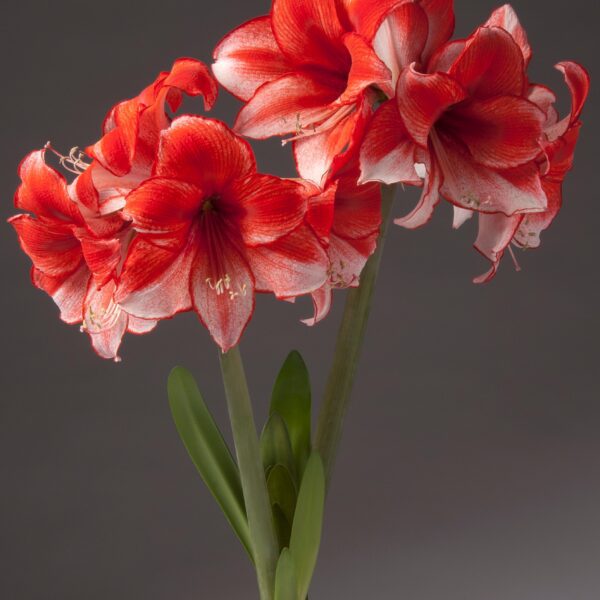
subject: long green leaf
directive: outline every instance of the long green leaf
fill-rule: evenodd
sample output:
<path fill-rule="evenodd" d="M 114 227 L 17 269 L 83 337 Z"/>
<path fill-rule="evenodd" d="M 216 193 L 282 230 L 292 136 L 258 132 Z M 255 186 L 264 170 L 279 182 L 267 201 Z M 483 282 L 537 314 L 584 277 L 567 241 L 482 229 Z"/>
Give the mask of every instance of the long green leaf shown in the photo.
<path fill-rule="evenodd" d="M 252 559 L 252 547 L 238 468 L 226 443 L 203 399 L 192 375 L 183 367 L 176 367 L 170 374 L 168 382 L 168 392 L 170 407 L 174 421 L 180 436 L 191 458 L 202 478 L 224 513 L 227 519 Z"/>
<path fill-rule="evenodd" d="M 294 562 L 293 558 L 289 550 L 285 547 L 280 555 L 277 566 L 275 584 L 275 600 L 298 600 L 298 587 Z"/>
<path fill-rule="evenodd" d="M 294 351 L 289 354 L 280 371 L 273 389 L 270 410 L 270 414 L 276 413 L 280 415 L 286 423 L 296 462 L 298 476 L 300 477 L 302 473 L 311 450 L 311 394 L 309 374 L 305 363 L 298 351 Z"/>
<path fill-rule="evenodd" d="M 306 598 L 317 559 L 321 538 L 325 496 L 325 476 L 322 460 L 319 454 L 315 451 L 311 454 L 306 466 L 299 492 L 292 529 L 290 544 L 290 551 L 294 560 L 298 585 L 298 598 Z"/>
<path fill-rule="evenodd" d="M 260 437 L 261 454 L 265 471 L 278 464 L 285 466 L 295 480 L 296 466 L 289 433 L 285 422 L 281 416 L 277 413 L 272 413 L 269 418 Z"/>

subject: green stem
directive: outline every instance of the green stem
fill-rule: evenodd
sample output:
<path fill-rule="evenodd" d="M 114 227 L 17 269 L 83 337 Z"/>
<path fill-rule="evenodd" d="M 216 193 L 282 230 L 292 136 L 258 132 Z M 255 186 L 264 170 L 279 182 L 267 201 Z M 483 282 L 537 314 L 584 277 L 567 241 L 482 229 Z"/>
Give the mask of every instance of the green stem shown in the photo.
<path fill-rule="evenodd" d="M 376 251 L 370 258 L 362 272 L 359 287 L 348 291 L 343 318 L 338 334 L 333 362 L 327 382 L 323 404 L 319 416 L 315 444 L 323 459 L 327 481 L 329 482 L 342 432 L 343 421 L 349 402 L 362 346 L 364 339 L 374 290 L 378 274 L 396 188 L 383 185 L 382 190 L 382 223 Z"/>
<path fill-rule="evenodd" d="M 253 554 L 261 600 L 273 600 L 274 582 L 278 553 L 278 546 L 260 452 L 259 441 L 243 365 L 239 349 L 236 347 L 228 352 L 220 355 L 221 367 L 233 435 L 243 491 L 253 549 Z"/>

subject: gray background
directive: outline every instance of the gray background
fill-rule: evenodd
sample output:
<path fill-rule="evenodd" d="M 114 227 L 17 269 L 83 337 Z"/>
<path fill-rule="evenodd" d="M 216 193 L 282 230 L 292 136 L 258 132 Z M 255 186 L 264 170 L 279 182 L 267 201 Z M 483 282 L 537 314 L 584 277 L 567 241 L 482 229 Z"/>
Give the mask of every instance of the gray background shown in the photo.
<path fill-rule="evenodd" d="M 599 125 L 595 89 L 586 110 L 576 166 L 566 184 L 566 206 L 538 252 L 519 255 L 524 270 L 517 274 L 507 260 L 493 284 L 476 288 L 469 280 L 487 266 L 471 248 L 474 225 L 452 232 L 449 207 L 442 207 L 429 227 L 413 233 L 394 228 L 387 247 L 372 319 L 327 512 L 324 540 L 311 599 L 509 600 L 593 600 L 600 597 L 600 417 L 598 371 L 598 147 Z M 85 336 L 59 322 L 54 304 L 28 283 L 29 260 L 18 250 L 15 234 L 3 224 L 0 245 L 3 291 L 0 296 L 2 392 L 0 411 L 0 598 L 8 600 L 120 600 L 255 599 L 253 572 L 188 459 L 169 417 L 164 381 L 171 366 L 179 363 L 192 369 L 223 427 L 227 427 L 216 352 L 207 334 L 191 314 L 164 323 L 150 336 L 126 339 L 120 366 L 95 357 Z M 105 111 L 117 100 L 134 95 L 181 54 L 208 60 L 219 37 L 244 20 L 268 11 L 268 0 L 47 2 L 23 0 L 3 6 L 0 28 L 0 59 L 3 73 L 1 167 L 2 219 L 11 215 L 17 163 L 24 154 L 50 140 L 63 150 L 95 140 Z M 340 294 L 330 319 L 313 331 L 297 322 L 311 310 L 308 303 L 291 306 L 263 296 L 242 344 L 258 417 L 262 423 L 272 382 L 288 349 L 301 349 L 311 369 L 316 400 L 322 391 L 343 301 Z M 536 51 L 531 78 L 562 90 L 562 81 L 551 65 L 566 58 L 583 61 L 594 77 L 598 66 L 598 3 L 587 0 L 517 0 L 516 5 Z M 490 0 L 457 0 L 458 34 L 465 35 L 485 19 L 496 3 Z M 256 145 L 263 170 L 291 175 L 290 158 L 275 141 Z M 237 104 L 224 93 L 215 115 L 232 122 Z M 395 210 L 404 213 L 415 194 L 404 195 Z"/>

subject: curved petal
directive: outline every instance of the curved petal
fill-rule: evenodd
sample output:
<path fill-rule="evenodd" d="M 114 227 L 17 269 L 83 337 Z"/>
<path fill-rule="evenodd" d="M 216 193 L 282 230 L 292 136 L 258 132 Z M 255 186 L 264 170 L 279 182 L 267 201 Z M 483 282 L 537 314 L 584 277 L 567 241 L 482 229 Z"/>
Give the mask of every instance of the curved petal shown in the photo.
<path fill-rule="evenodd" d="M 169 318 L 180 312 L 190 310 L 192 305 L 189 286 L 191 266 L 197 251 L 197 227 L 191 230 L 187 245 L 178 252 L 154 244 L 143 235 L 136 238 L 132 243 L 125 261 L 116 295 L 116 301 L 130 314 L 142 319 L 151 320 Z"/>
<path fill-rule="evenodd" d="M 342 177 L 339 181 L 335 201 L 335 208 L 332 226 L 332 231 L 338 237 L 349 240 L 362 239 L 373 235 L 378 236 L 381 223 L 381 195 L 380 186 L 374 182 L 361 185 L 357 185 L 355 177 Z"/>
<path fill-rule="evenodd" d="M 544 183 L 544 189 L 548 198 L 548 208 L 544 213 L 528 214 L 524 215 L 515 234 L 514 241 L 520 247 L 526 249 L 534 249 L 539 247 L 541 243 L 541 234 L 548 229 L 558 214 L 562 206 L 562 183 L 545 180 Z"/>
<path fill-rule="evenodd" d="M 417 206 L 405 217 L 395 219 L 394 223 L 408 229 L 415 229 L 424 225 L 429 222 L 433 215 L 435 208 L 440 200 L 440 189 L 443 179 L 438 165 L 435 160 L 431 160 L 427 168 L 427 172 L 424 183 L 424 188 Z"/>
<path fill-rule="evenodd" d="M 392 85 L 392 75 L 390 71 L 363 37 L 355 33 L 349 33 L 344 36 L 344 43 L 350 54 L 352 62 L 350 70 L 346 89 L 339 99 L 340 103 L 354 102 L 365 89 L 371 86 L 376 86 L 380 88 L 389 96 L 393 95 L 394 89 Z"/>
<path fill-rule="evenodd" d="M 15 195 L 15 206 L 19 209 L 28 211 L 45 218 L 76 224 L 83 224 L 83 220 L 77 206 L 69 197 L 65 178 L 54 169 L 48 166 L 45 161 L 45 149 L 32 152 L 24 158 L 19 166 L 18 173 L 22 182 Z"/>
<path fill-rule="evenodd" d="M 18 215 L 8 220 L 17 233 L 21 247 L 31 260 L 36 268 L 47 275 L 54 277 L 65 277 L 77 270 L 83 261 L 82 251 L 80 242 L 74 235 L 72 227 L 58 222 L 48 221 L 41 221 L 28 215 Z"/>
<path fill-rule="evenodd" d="M 505 250 L 510 243 L 523 217 L 520 215 L 510 217 L 500 214 L 479 214 L 479 230 L 477 239 L 474 245 L 475 249 L 479 252 L 492 263 L 490 270 L 474 279 L 474 283 L 485 283 L 490 281 L 494 277 L 496 273 Z"/>
<path fill-rule="evenodd" d="M 355 239 L 341 238 L 332 233 L 328 254 L 330 262 L 329 271 L 329 284 L 333 287 L 340 289 L 358 286 L 361 273 L 368 259 L 375 251 L 377 244 L 378 231 L 365 238 L 361 239 Z"/>
<path fill-rule="evenodd" d="M 426 46 L 429 33 L 429 21 L 423 8 L 417 2 L 404 2 L 391 11 L 382 23 L 373 39 L 373 46 L 378 55 L 390 70 L 393 76 L 393 88 L 388 96 L 393 96 L 398 78 L 401 71 L 413 63 L 420 63 L 422 54 Z"/>
<path fill-rule="evenodd" d="M 242 109 L 236 119 L 234 130 L 243 135 L 257 139 L 265 139 L 271 136 L 299 133 L 324 120 L 336 111 L 329 105 L 337 99 L 344 87 L 332 87 L 310 74 L 292 73 L 261 86 L 253 97 Z"/>
<path fill-rule="evenodd" d="M 516 168 L 504 170 L 495 170 L 474 162 L 469 152 L 452 139 L 440 137 L 433 138 L 433 144 L 436 156 L 443 174 L 444 181 L 441 190 L 443 195 L 454 204 L 470 210 L 489 213 L 500 212 L 508 216 L 518 213 L 529 212 L 543 212 L 547 205 L 547 199 L 541 184 L 539 169 L 536 163 L 532 162 Z"/>
<path fill-rule="evenodd" d="M 365 137 L 361 146 L 360 157 L 361 176 L 360 182 L 376 181 L 387 184 L 402 182 L 418 185 L 422 183 L 415 170 L 415 157 L 416 145 L 406 130 L 398 111 L 396 100 L 390 100 L 380 106 L 367 126 Z"/>
<path fill-rule="evenodd" d="M 203 96 L 205 110 L 210 110 L 216 102 L 218 94 L 218 88 L 217 83 L 212 75 L 210 70 L 206 64 L 196 59 L 184 57 L 176 60 L 167 76 L 162 82 L 162 86 L 166 88 L 171 88 L 192 97 L 199 96 Z M 172 110 L 177 110 L 173 103 L 171 106 Z"/>
<path fill-rule="evenodd" d="M 428 63 L 426 71 L 431 73 L 438 72 L 443 72 L 447 74 L 464 50 L 468 40 L 454 40 L 438 48 L 438 49 L 431 57 Z"/>
<path fill-rule="evenodd" d="M 218 346 L 225 352 L 237 345 L 252 315 L 254 308 L 254 279 L 246 261 L 232 243 L 226 242 L 208 245 L 206 239 L 201 238 L 199 249 L 191 269 L 190 287 L 194 308 L 203 323 Z"/>
<path fill-rule="evenodd" d="M 427 43 L 422 56 L 422 60 L 426 63 L 435 51 L 449 40 L 454 31 L 455 23 L 454 7 L 453 9 L 454 0 L 420 0 L 420 3 L 428 17 L 429 23 L 429 33 Z"/>
<path fill-rule="evenodd" d="M 333 169 L 341 168 L 342 164 L 352 155 L 360 141 L 371 109 L 364 95 L 358 107 L 348 106 L 338 108 L 342 116 L 333 127 L 316 134 L 301 135 L 294 143 L 294 155 L 297 169 L 300 176 L 322 186 Z"/>
<path fill-rule="evenodd" d="M 97 239 L 90 236 L 85 236 L 80 238 L 81 250 L 96 285 L 104 286 L 112 279 L 116 279 L 117 269 L 122 259 L 122 242 L 118 239 Z"/>
<path fill-rule="evenodd" d="M 328 184 L 323 191 L 317 186 L 306 180 L 301 180 L 308 205 L 306 220 L 317 236 L 323 243 L 327 243 L 329 238 L 334 216 L 335 204 L 335 199 L 339 181 L 335 180 Z"/>
<path fill-rule="evenodd" d="M 327 280 L 328 259 L 326 254 L 316 237 L 308 227 L 303 225 L 286 236 L 271 244 L 246 249 L 246 257 L 256 280 L 256 290 L 263 292 L 273 292 L 278 298 L 290 298 L 310 293 L 321 287 Z"/>
<path fill-rule="evenodd" d="M 32 280 L 35 286 L 44 291 L 53 298 L 55 304 L 59 307 L 61 320 L 69 324 L 81 323 L 83 318 L 83 305 L 88 286 L 90 279 L 90 273 L 86 265 L 82 264 L 79 268 L 67 277 L 53 277 L 45 274 L 34 268 L 32 271 Z"/>
<path fill-rule="evenodd" d="M 235 183 L 231 191 L 235 198 L 237 204 L 243 208 L 243 215 L 239 221 L 239 231 L 246 245 L 255 245 L 269 243 L 274 241 L 290 232 L 303 222 L 307 207 L 306 199 L 303 194 L 303 189 L 301 185 L 291 180 L 284 180 L 274 176 L 256 174 L 250 177 Z"/>
<path fill-rule="evenodd" d="M 545 121 L 545 115 L 536 105 L 522 98 L 507 96 L 465 103 L 446 115 L 440 127 L 447 133 L 461 140 L 468 148 L 474 160 L 485 166 L 500 169 L 512 168 L 533 160 L 541 154 L 541 146 L 542 128 Z"/>
<path fill-rule="evenodd" d="M 528 82 L 525 72 L 525 65 L 521 49 L 509 33 L 498 27 L 481 27 L 467 41 L 463 51 L 449 70 L 449 74 L 471 94 L 479 98 L 488 98 L 501 95 L 510 95 L 521 96 L 525 93 L 528 86 Z"/>
<path fill-rule="evenodd" d="M 314 313 L 312 317 L 307 319 L 302 319 L 301 322 L 308 326 L 313 326 L 320 322 L 329 314 L 332 303 L 332 288 L 327 284 L 322 287 L 311 294 L 314 309 Z"/>
<path fill-rule="evenodd" d="M 532 58 L 532 51 L 528 41 L 527 35 L 519 20 L 515 11 L 511 5 L 507 4 L 494 11 L 488 20 L 484 25 L 486 27 L 498 27 L 503 29 L 509 33 L 521 49 L 526 68 Z"/>
<path fill-rule="evenodd" d="M 249 101 L 259 87 L 266 83 L 277 79 L 293 70 L 292 64 L 282 52 L 277 43 L 273 34 L 270 15 L 254 19 L 242 25 L 228 34 L 217 46 L 214 52 L 213 72 L 221 85 L 238 98 L 244 101 Z"/>
<path fill-rule="evenodd" d="M 183 116 L 174 120 L 170 127 L 162 133 L 158 160 L 155 172 L 157 176 L 171 178 L 197 185 L 207 194 L 217 193 L 235 179 L 242 178 L 254 172 L 256 168 L 254 156 L 248 143 L 237 136 L 224 124 L 218 121 L 201 117 Z"/>
<path fill-rule="evenodd" d="M 305 2 L 299 2 L 295 0 L 274 0 L 272 10 L 272 25 L 274 34 L 279 46 L 285 55 L 296 64 L 303 65 L 317 65 L 327 70 L 336 71 L 340 70 L 347 71 L 349 61 L 341 43 L 341 39 L 345 32 L 339 19 L 335 0 L 324 0 Z"/>
<path fill-rule="evenodd" d="M 130 315 L 128 319 L 128 324 L 127 331 L 135 335 L 142 335 L 150 332 L 156 328 L 158 322 L 154 320 L 139 319 Z"/>
<path fill-rule="evenodd" d="M 436 122 L 449 108 L 465 99 L 467 95 L 464 89 L 451 77 L 443 73 L 423 74 L 416 71 L 414 65 L 403 71 L 398 81 L 397 97 L 396 98 L 399 112 L 406 129 L 416 143 L 422 147 L 427 148 L 429 136 L 432 128 Z"/>

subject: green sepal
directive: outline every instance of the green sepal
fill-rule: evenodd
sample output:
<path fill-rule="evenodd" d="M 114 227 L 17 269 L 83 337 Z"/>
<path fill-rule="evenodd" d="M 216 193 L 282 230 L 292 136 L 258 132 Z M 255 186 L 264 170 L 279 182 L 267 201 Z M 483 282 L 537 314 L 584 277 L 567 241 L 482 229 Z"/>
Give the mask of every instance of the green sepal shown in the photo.
<path fill-rule="evenodd" d="M 325 474 L 322 460 L 318 452 L 313 451 L 310 456 L 305 469 L 298 496 L 289 546 L 294 562 L 298 584 L 298 598 L 306 598 L 316 563 L 320 545 L 325 499 Z"/>
<path fill-rule="evenodd" d="M 238 468 L 226 443 L 199 391 L 193 376 L 183 367 L 175 367 L 170 374 L 168 381 L 168 397 L 173 418 L 179 434 L 190 456 L 200 475 L 222 510 L 250 557 L 252 559 L 252 547 L 239 472 Z"/>
<path fill-rule="evenodd" d="M 267 471 L 275 465 L 280 464 L 286 467 L 295 481 L 296 466 L 290 438 L 287 426 L 283 419 L 279 414 L 274 412 L 270 416 L 262 432 L 260 442 L 261 454 L 265 471 Z"/>
<path fill-rule="evenodd" d="M 273 389 L 270 410 L 270 414 L 279 414 L 283 419 L 287 427 L 296 464 L 296 471 L 300 479 L 311 450 L 311 392 L 309 374 L 305 363 L 298 351 L 292 351 L 285 361 L 278 375 Z"/>
<path fill-rule="evenodd" d="M 289 549 L 284 548 L 279 558 L 276 571 L 275 582 L 275 591 L 274 600 L 299 600 L 296 572 L 294 560 Z"/>

